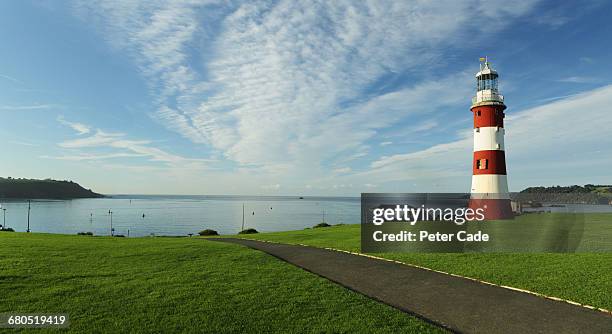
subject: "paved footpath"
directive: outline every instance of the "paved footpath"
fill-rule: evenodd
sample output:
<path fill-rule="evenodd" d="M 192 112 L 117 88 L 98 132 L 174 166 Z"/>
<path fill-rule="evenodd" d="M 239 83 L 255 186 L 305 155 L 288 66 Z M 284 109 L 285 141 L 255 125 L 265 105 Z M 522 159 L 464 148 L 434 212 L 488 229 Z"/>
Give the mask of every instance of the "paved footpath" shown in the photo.
<path fill-rule="evenodd" d="M 287 262 L 328 279 L 352 290 L 456 332 L 465 333 L 604 333 L 612 334 L 612 316 L 602 312 L 521 292 L 485 284 L 462 278 L 396 263 L 347 253 L 319 248 L 295 245 L 279 244 L 241 239 L 216 238 L 211 240 L 239 244 L 265 252 Z"/>

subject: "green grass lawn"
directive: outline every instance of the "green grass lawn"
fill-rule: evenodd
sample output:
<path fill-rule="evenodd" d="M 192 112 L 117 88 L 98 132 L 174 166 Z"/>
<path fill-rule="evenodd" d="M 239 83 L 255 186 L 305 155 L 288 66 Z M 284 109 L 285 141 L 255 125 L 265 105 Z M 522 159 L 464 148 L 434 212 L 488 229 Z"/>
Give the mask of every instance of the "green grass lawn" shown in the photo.
<path fill-rule="evenodd" d="M 67 313 L 71 320 L 70 332 L 144 332 L 167 333 L 171 332 L 218 333 L 241 332 L 344 332 L 433 333 L 441 330 L 395 309 L 367 298 L 263 253 L 236 245 L 207 241 L 200 238 L 119 238 L 13 233 L 1 232 L 0 237 L 0 313 L 10 312 L 33 313 Z M 321 231 L 325 236 L 334 231 L 337 236 L 346 233 L 351 237 L 358 231 L 352 226 Z"/>
<path fill-rule="evenodd" d="M 442 253 L 383 253 L 375 255 L 425 267 L 479 279 L 498 284 L 507 285 L 612 310 L 612 253 Z M 242 236 L 246 238 L 296 244 L 303 244 L 320 247 L 328 247 L 358 252 L 360 251 L 360 225 L 345 225 L 323 228 Z M 599 224 L 604 222 L 612 228 L 612 214 L 597 216 Z M 603 236 L 587 230 L 584 235 L 593 235 L 594 240 L 599 240 Z M 538 215 L 533 215 L 530 219 L 536 219 Z M 610 233 L 603 234 L 609 238 Z"/>

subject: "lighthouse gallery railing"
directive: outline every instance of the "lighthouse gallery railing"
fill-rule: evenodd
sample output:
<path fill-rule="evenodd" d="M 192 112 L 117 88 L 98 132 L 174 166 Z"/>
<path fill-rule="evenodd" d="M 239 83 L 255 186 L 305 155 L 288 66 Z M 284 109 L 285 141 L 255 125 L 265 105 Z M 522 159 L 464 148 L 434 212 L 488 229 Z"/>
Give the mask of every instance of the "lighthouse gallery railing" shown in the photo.
<path fill-rule="evenodd" d="M 504 102 L 504 96 L 493 92 L 479 91 L 476 96 L 472 98 L 472 104 L 474 104 L 489 101 Z"/>

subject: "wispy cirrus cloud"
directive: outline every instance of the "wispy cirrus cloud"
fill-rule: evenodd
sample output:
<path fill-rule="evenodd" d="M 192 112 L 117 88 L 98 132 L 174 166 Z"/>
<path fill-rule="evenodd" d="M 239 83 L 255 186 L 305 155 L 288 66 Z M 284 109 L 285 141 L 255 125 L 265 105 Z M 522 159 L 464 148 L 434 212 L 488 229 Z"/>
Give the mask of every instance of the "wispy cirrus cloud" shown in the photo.
<path fill-rule="evenodd" d="M 11 76 L 0 74 L 0 78 L 16 83 L 20 84 L 24 84 L 21 81 Z"/>
<path fill-rule="evenodd" d="M 572 76 L 563 78 L 557 80 L 557 82 L 572 83 L 595 83 L 599 81 L 599 79 L 594 77 L 578 76 Z"/>
<path fill-rule="evenodd" d="M 370 140 L 393 123 L 416 113 L 429 113 L 466 97 L 460 89 L 444 91 L 439 87 L 468 79 L 463 73 L 454 73 L 441 80 L 416 82 L 391 92 L 369 93 L 370 86 L 386 75 L 429 70 L 442 58 L 441 50 L 473 40 L 474 36 L 484 38 L 533 8 L 535 1 L 441 1 L 437 2 L 269 1 L 238 3 L 194 0 L 133 2 L 115 1 L 75 1 L 75 13 L 96 25 L 113 46 L 131 53 L 149 84 L 157 105 L 156 120 L 196 143 L 207 145 L 243 168 L 256 169 L 262 172 L 316 177 L 330 171 L 325 165 L 337 161 L 347 161 L 366 154 Z M 480 17 L 487 25 L 480 24 L 472 17 Z"/>
<path fill-rule="evenodd" d="M 606 170 L 605 166 L 612 165 L 612 149 L 605 135 L 612 126 L 612 117 L 609 116 L 608 107 L 612 101 L 612 84 L 583 93 L 512 114 L 506 118 L 506 151 L 510 185 L 515 191 L 534 184 L 550 184 L 564 175 L 568 184 L 601 182 L 606 183 L 609 176 L 596 172 Z M 417 191 L 432 191 L 426 187 L 436 184 L 454 191 L 468 191 L 471 170 L 472 134 L 468 130 L 463 138 L 446 143 L 435 145 L 420 151 L 383 157 L 373 162 L 370 169 L 348 177 L 348 181 L 356 179 L 374 179 L 385 182 L 415 181 L 421 186 Z M 588 117 L 576 117 L 576 110 L 588 110 Z M 520 177 L 520 181 L 512 183 L 515 175 Z M 567 171 L 573 171 L 571 178 L 566 175 Z"/>
<path fill-rule="evenodd" d="M 39 146 L 39 144 L 34 143 L 26 141 L 16 140 L 10 140 L 9 143 L 23 146 L 34 147 Z"/>
<path fill-rule="evenodd" d="M 42 158 L 59 160 L 76 161 L 81 161 L 102 160 L 113 159 L 131 157 L 142 157 L 147 156 L 142 154 L 122 153 L 114 153 L 112 154 L 101 154 L 97 155 L 93 154 L 80 154 L 74 155 L 56 156 L 52 156 L 44 155 L 40 157 Z"/>
<path fill-rule="evenodd" d="M 90 133 L 92 128 L 90 126 L 79 123 L 70 122 L 61 117 L 57 121 L 78 131 L 79 138 L 65 141 L 58 144 L 62 148 L 72 150 L 76 150 L 76 154 L 65 155 L 61 156 L 43 156 L 49 158 L 60 160 L 79 161 L 102 160 L 125 158 L 146 158 L 147 161 L 163 163 L 168 166 L 188 166 L 191 168 L 206 168 L 211 159 L 204 159 L 188 158 L 174 154 L 153 146 L 152 142 L 148 140 L 135 140 L 129 139 L 127 135 L 123 133 L 112 133 L 96 129 L 94 133 L 85 137 L 81 136 Z M 102 148 L 116 150 L 112 153 L 101 154 L 83 153 L 79 150 L 95 149 Z"/>
<path fill-rule="evenodd" d="M 125 135 L 122 133 L 108 133 L 98 129 L 93 135 L 87 137 L 65 141 L 58 145 L 64 148 L 87 148 L 94 147 L 107 146 L 118 140 L 121 140 Z M 139 143 L 145 144 L 149 142 L 144 141 Z"/>
<path fill-rule="evenodd" d="M 86 134 L 90 132 L 90 128 L 88 126 L 81 123 L 72 122 L 65 120 L 63 116 L 59 115 L 57 119 L 61 124 L 65 125 L 70 127 L 78 133 L 78 135 L 82 135 Z"/>
<path fill-rule="evenodd" d="M 28 105 L 0 105 L 0 110 L 13 111 L 20 111 L 39 110 L 50 109 L 59 107 L 58 105 L 50 104 L 32 104 Z"/>

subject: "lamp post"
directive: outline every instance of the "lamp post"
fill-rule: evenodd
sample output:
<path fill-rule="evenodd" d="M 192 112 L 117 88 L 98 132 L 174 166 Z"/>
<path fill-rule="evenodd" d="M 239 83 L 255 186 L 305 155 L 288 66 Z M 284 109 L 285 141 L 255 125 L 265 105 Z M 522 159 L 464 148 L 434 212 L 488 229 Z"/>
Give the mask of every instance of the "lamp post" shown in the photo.
<path fill-rule="evenodd" d="M 0 204 L 0 208 L 2 208 L 3 212 L 3 226 L 2 224 L 3 229 L 6 229 L 7 228 L 6 223 L 6 208 L 4 208 L 3 209 L 1 205 Z"/>
<path fill-rule="evenodd" d="M 27 224 L 27 228 L 26 232 L 28 233 L 31 232 L 30 229 L 30 216 L 31 202 L 32 201 L 28 200 L 28 207 Z"/>
<path fill-rule="evenodd" d="M 242 227 L 241 231 L 244 231 L 245 219 L 245 209 L 244 204 L 243 202 L 242 209 Z"/>
<path fill-rule="evenodd" d="M 113 236 L 113 232 L 112 217 L 113 212 L 110 210 L 109 209 L 110 223 L 110 235 Z"/>

